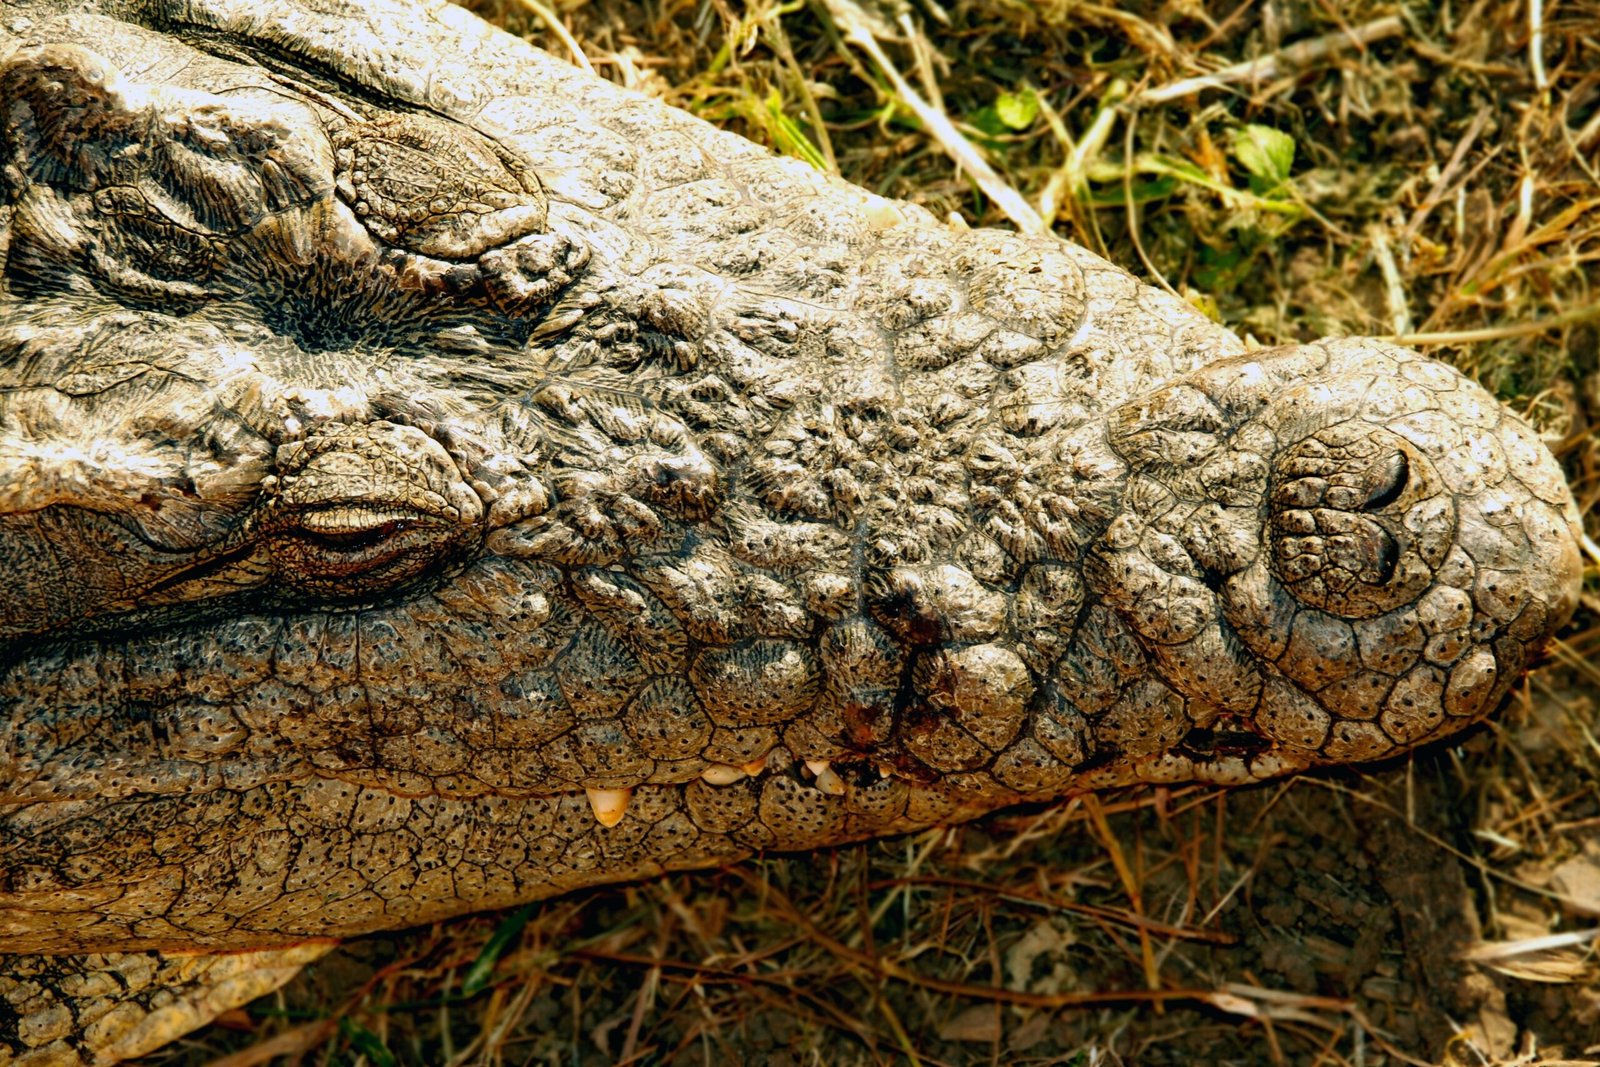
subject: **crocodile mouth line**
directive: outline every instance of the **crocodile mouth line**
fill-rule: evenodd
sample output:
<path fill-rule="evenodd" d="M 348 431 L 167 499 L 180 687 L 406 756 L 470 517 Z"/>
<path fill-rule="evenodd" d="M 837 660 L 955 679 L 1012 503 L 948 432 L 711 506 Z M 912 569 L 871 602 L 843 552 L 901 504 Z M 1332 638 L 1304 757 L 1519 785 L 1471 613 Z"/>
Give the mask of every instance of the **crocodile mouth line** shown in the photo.
<path fill-rule="evenodd" d="M 300 788 L 319 781 L 339 782 L 399 799 L 439 798 L 467 803 L 489 799 L 552 800 L 583 795 L 596 821 L 605 829 L 618 825 L 627 813 L 637 790 L 683 790 L 698 782 L 717 790 L 768 777 L 786 777 L 829 797 L 844 798 L 857 791 L 895 778 L 910 788 L 941 788 L 936 777 L 899 766 L 887 759 L 856 753 L 821 760 L 793 754 L 781 745 L 743 764 L 709 763 L 691 777 L 642 781 L 628 786 L 594 785 L 565 781 L 558 788 L 520 787 L 482 783 L 482 788 L 464 789 L 401 783 L 354 768 L 267 775 L 229 784 L 217 778 L 196 789 L 175 791 L 187 795 L 199 795 L 219 789 L 248 789 L 278 783 Z M 1171 758 L 1197 769 L 1283 757 L 1270 747 L 1202 752 L 1179 746 L 1164 754 L 1154 754 L 1137 762 L 1154 767 Z M 1032 792 L 1021 790 L 984 806 L 1046 796 L 1055 797 L 1138 780 L 1139 776 L 1121 773 L 1128 770 L 1096 761 L 1074 768 L 1082 787 Z M 85 800 L 88 796 L 58 796 L 28 790 L 29 779 L 19 779 L 12 790 L 0 790 L 0 808 Z M 98 790 L 92 799 L 111 802 L 129 798 L 116 790 Z M 128 768 L 128 778 L 138 779 L 141 768 Z M 590 780 L 606 780 L 604 774 Z"/>
<path fill-rule="evenodd" d="M 391 784 L 373 786 L 394 796 L 414 799 L 426 796 L 460 796 L 463 800 L 481 796 L 549 799 L 584 794 L 597 820 L 605 827 L 615 826 L 624 817 L 636 788 L 684 788 L 698 781 L 714 788 L 724 788 L 767 775 L 785 775 L 797 781 L 810 782 L 820 793 L 842 797 L 861 785 L 897 777 L 918 784 L 921 780 L 889 763 L 858 755 L 821 760 L 793 755 L 780 746 L 743 764 L 709 763 L 691 778 L 641 782 L 634 786 L 602 786 L 577 783 L 557 789 L 491 787 L 468 793 L 449 790 L 409 789 Z M 328 776 L 367 786 L 373 785 L 360 775 L 333 775 Z"/>

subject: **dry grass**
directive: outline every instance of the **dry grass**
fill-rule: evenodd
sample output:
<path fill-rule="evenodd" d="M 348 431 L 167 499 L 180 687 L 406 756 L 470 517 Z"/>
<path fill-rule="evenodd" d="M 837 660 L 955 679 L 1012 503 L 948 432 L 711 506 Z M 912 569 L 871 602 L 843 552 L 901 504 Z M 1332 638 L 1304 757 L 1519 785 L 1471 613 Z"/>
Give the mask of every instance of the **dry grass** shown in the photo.
<path fill-rule="evenodd" d="M 196 1063 L 232 1044 L 231 1067 L 267 1060 L 247 1049 L 268 1035 L 303 1064 L 1163 1064 L 1512 1064 L 1600 1062 L 1600 740 L 1600 588 L 1592 566 L 1583 614 L 1493 727 L 1372 775 L 1331 775 L 1234 793 L 1186 788 L 1090 799 L 815 856 L 766 858 L 732 869 L 578 894 L 515 912 L 358 944 L 280 1001 L 254 1005 L 179 1054 Z M 1545 429 L 1567 466 L 1592 536 L 1600 527 L 1600 366 L 1600 7 L 1591 0 L 1394 6 L 1361 0 L 1175 0 L 1126 4 L 1005 0 L 904 4 L 853 28 L 845 1 L 490 2 L 481 13 L 559 52 L 555 18 L 599 71 L 877 190 L 992 225 L 1035 213 L 1057 231 L 1180 291 L 1262 344 L 1340 333 L 1399 334 L 1475 374 Z M 1018 200 L 984 192 L 957 167 L 907 90 L 938 110 Z M 1173 96 L 1185 80 L 1221 72 L 1226 84 Z M 876 58 L 863 47 L 863 29 L 881 34 Z"/>

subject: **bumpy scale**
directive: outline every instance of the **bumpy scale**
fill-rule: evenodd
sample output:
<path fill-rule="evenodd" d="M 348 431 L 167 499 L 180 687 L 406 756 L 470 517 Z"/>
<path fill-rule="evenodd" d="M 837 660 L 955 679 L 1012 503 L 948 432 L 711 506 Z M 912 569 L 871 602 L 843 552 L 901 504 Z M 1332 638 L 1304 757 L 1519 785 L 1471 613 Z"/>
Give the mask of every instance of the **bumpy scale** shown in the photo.
<path fill-rule="evenodd" d="M 804 849 L 966 818 L 1014 802 L 1139 781 L 1253 782 L 1305 767 L 1386 757 L 1487 716 L 1576 602 L 1576 512 L 1557 465 L 1529 428 L 1455 371 L 1393 346 L 1355 339 L 1255 352 L 1183 305 L 1069 243 L 948 227 L 569 68 L 447 5 L 125 0 L 112 18 L 40 0 L 0 30 L 4 259 L 0 351 L 0 950 L 0 1065 L 115 1063 L 279 984 L 334 939 L 774 849 Z"/>

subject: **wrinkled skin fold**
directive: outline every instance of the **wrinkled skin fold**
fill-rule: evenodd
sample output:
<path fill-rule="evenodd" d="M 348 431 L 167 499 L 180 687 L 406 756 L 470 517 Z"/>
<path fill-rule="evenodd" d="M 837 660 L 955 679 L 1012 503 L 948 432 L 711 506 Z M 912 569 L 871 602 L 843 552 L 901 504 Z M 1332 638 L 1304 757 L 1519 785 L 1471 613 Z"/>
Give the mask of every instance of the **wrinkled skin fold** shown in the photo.
<path fill-rule="evenodd" d="M 0 951 L 23 954 L 0 966 L 0 1064 L 110 1062 L 153 1046 L 282 980 L 324 941 L 774 849 L 806 849 L 971 817 L 1007 804 L 1139 781 L 1250 783 L 1308 767 L 1386 758 L 1486 717 L 1574 608 L 1577 514 L 1559 469 L 1531 429 L 1457 372 L 1403 349 L 1357 338 L 1254 353 L 1186 306 L 1066 242 L 949 227 L 570 69 L 456 9 L 375 0 L 344 11 L 202 2 L 105 4 L 99 13 L 37 6 L 0 35 L 4 255 L 0 368 Z M 246 951 L 182 965 L 149 953 Z M 66 978 L 78 953 L 103 979 Z"/>

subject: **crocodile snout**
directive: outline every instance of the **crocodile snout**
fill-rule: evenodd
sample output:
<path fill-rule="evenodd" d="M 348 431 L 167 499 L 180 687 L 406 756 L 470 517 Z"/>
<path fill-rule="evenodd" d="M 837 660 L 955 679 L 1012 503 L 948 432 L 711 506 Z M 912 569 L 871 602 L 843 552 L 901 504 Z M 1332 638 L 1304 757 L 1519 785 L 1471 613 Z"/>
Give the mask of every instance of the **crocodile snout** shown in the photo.
<path fill-rule="evenodd" d="M 1486 717 L 1575 610 L 1581 575 L 1578 515 L 1558 464 L 1533 430 L 1476 384 L 1443 365 L 1380 342 L 1346 339 L 1222 360 L 1125 408 L 1113 443 L 1130 468 L 1120 513 L 1088 560 L 1095 591 L 1137 635 L 1195 728 L 1252 736 L 1278 757 L 1302 765 L 1381 759 Z M 1174 749 L 1175 773 L 1219 776 Z"/>

